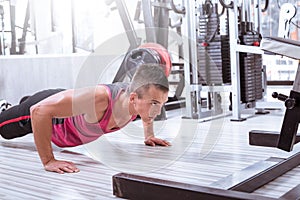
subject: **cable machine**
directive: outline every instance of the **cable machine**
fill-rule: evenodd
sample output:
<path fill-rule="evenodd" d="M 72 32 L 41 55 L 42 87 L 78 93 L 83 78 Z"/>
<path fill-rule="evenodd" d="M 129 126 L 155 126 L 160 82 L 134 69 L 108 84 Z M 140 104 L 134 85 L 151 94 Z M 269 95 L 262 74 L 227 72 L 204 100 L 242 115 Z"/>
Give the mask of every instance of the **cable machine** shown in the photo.
<path fill-rule="evenodd" d="M 189 118 L 200 118 L 217 115 L 222 113 L 220 92 L 230 92 L 230 98 L 231 104 L 229 108 L 233 112 L 232 121 L 242 121 L 241 114 L 241 109 L 254 108 L 257 100 L 262 99 L 263 95 L 262 74 L 262 60 L 261 56 L 262 52 L 258 47 L 261 39 L 260 28 L 260 4 L 258 0 L 254 1 L 253 9 L 251 9 L 250 2 L 236 1 L 227 4 L 223 1 L 215 1 L 206 0 L 205 2 L 191 1 L 185 1 L 185 7 L 192 12 L 185 16 L 185 34 L 190 38 L 186 41 L 185 58 L 185 79 L 188 86 L 186 89 L 186 116 Z M 204 108 L 202 102 L 201 92 L 208 92 L 208 107 Z M 220 16 L 225 14 L 225 30 L 220 34 Z M 222 5 L 222 12 L 218 15 L 218 6 Z M 254 18 L 249 14 L 254 12 Z"/>
<path fill-rule="evenodd" d="M 192 12 L 185 16 L 184 26 L 185 34 L 188 38 L 185 45 L 185 71 L 186 91 L 186 116 L 184 117 L 198 119 L 218 115 L 222 113 L 221 102 L 222 100 L 219 92 L 226 90 L 226 84 L 230 83 L 230 63 L 229 50 L 228 23 L 225 21 L 225 34 L 220 34 L 220 15 L 226 14 L 224 7 L 222 8 L 222 12 L 218 14 L 218 2 L 214 2 L 208 0 L 200 4 L 196 1 L 185 1 L 185 9 Z M 204 93 L 208 94 L 204 97 L 200 95 Z"/>
<path fill-rule="evenodd" d="M 262 71 L 262 53 L 259 48 L 261 37 L 261 32 L 259 22 L 260 22 L 260 2 L 256 0 L 253 6 L 256 11 L 255 19 L 251 19 L 250 12 L 251 14 L 250 1 L 243 1 L 239 3 L 236 1 L 232 9 L 229 10 L 229 20 L 236 23 L 230 23 L 230 41 L 232 68 L 232 99 L 233 121 L 240 121 L 244 120 L 241 116 L 240 112 L 243 108 L 254 108 L 256 101 L 263 98 Z"/>

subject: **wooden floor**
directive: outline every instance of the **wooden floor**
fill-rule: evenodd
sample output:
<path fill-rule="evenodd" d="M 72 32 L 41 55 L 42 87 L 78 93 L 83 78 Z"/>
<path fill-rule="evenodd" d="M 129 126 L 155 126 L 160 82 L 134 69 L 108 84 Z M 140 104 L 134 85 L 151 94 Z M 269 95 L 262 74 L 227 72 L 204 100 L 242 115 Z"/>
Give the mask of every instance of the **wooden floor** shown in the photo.
<path fill-rule="evenodd" d="M 231 116 L 225 116 L 221 118 L 204 122 L 193 120 L 186 120 L 169 112 L 168 120 L 156 123 L 156 131 L 160 137 L 166 138 L 174 144 L 170 147 L 147 147 L 143 143 L 140 121 L 135 122 L 125 130 L 107 135 L 101 139 L 86 146 L 69 149 L 62 149 L 54 147 L 56 158 L 74 161 L 81 171 L 75 174 L 58 174 L 44 171 L 40 162 L 34 146 L 32 135 L 9 141 L 0 138 L 0 199 L 32 199 L 63 199 L 117 199 L 112 192 L 112 176 L 120 172 L 128 172 L 146 176 L 192 184 L 204 186 L 221 187 L 216 185 L 229 176 L 240 172 L 244 169 L 260 161 L 273 157 L 285 158 L 300 150 L 297 144 L 294 152 L 288 153 L 273 148 L 250 146 L 248 142 L 248 132 L 253 129 L 272 130 L 280 130 L 283 110 L 273 110 L 267 115 L 255 115 L 253 109 L 242 115 L 248 119 L 242 122 L 230 122 Z M 300 166 L 263 187 L 255 191 L 256 194 L 277 198 L 300 183 Z"/>

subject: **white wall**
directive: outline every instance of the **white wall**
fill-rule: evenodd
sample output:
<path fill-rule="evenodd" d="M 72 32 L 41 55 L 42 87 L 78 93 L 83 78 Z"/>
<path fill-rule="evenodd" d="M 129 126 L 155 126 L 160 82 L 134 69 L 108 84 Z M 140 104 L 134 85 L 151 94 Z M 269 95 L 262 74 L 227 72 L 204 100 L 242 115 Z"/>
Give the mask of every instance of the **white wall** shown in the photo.
<path fill-rule="evenodd" d="M 117 71 L 119 64 L 111 64 L 112 60 L 117 56 L 103 55 L 78 55 L 74 54 L 72 55 L 65 55 L 61 56 L 57 55 L 25 56 L 6 56 L 0 58 L 0 99 L 5 99 L 14 104 L 18 103 L 22 96 L 29 95 L 43 89 L 56 88 L 69 88 L 89 86 L 93 86 L 99 83 L 111 83 Z"/>

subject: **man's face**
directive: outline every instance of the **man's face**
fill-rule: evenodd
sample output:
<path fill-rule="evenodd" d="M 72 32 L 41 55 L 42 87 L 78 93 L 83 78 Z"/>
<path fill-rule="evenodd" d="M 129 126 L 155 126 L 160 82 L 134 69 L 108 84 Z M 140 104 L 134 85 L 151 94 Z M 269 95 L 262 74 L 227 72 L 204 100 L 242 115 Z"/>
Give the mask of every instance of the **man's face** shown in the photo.
<path fill-rule="evenodd" d="M 138 98 L 136 95 L 135 104 L 135 109 L 138 113 L 144 122 L 149 123 L 153 121 L 155 117 L 161 113 L 161 109 L 164 104 L 168 99 L 168 92 L 165 92 L 153 86 L 149 86 L 151 87 L 142 95 L 142 98 Z"/>

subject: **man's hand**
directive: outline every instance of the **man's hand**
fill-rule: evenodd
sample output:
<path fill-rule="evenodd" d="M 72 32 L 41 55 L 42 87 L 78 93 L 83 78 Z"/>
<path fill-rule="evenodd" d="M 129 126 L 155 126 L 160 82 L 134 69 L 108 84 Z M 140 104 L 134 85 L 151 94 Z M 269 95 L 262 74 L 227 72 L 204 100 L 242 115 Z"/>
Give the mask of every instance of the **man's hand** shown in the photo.
<path fill-rule="evenodd" d="M 171 146 L 171 144 L 165 140 L 160 139 L 153 136 L 151 136 L 147 138 L 144 142 L 146 145 L 150 146 L 154 146 L 158 145 L 163 146 Z"/>
<path fill-rule="evenodd" d="M 47 163 L 44 166 L 45 170 L 47 171 L 56 172 L 62 174 L 66 172 L 69 173 L 75 173 L 80 171 L 75 165 L 74 163 L 66 161 L 62 161 L 53 159 L 54 160 L 51 160 Z"/>

